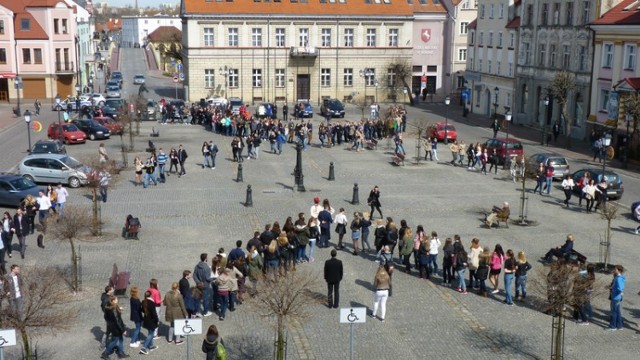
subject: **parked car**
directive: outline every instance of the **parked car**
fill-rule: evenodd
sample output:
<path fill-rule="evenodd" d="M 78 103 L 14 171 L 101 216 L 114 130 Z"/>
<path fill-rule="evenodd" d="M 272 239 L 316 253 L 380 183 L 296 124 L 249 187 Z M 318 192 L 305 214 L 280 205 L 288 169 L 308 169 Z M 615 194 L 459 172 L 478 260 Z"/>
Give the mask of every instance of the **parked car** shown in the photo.
<path fill-rule="evenodd" d="M 499 161 L 500 164 L 503 164 L 507 158 L 513 155 L 518 156 L 522 156 L 524 153 L 523 146 L 521 142 L 517 140 L 513 139 L 497 138 L 487 140 L 484 144 L 482 148 L 486 148 L 490 155 L 494 149 L 497 150 Z"/>
<path fill-rule="evenodd" d="M 326 116 L 344 118 L 345 114 L 344 106 L 339 100 L 335 99 L 324 99 L 320 109 L 322 116 Z"/>
<path fill-rule="evenodd" d="M 445 138 L 445 128 L 446 130 L 446 137 L 449 142 L 453 142 L 457 140 L 457 131 L 453 125 L 442 122 L 439 122 L 434 125 L 428 127 L 427 132 L 428 136 L 432 138 L 436 137 L 437 141 L 444 142 Z"/>
<path fill-rule="evenodd" d="M 76 119 L 71 122 L 74 124 L 82 131 L 87 135 L 89 139 L 93 140 L 100 139 L 107 139 L 110 137 L 110 133 L 109 129 L 102 125 L 97 120 L 93 119 Z"/>
<path fill-rule="evenodd" d="M 25 178 L 32 182 L 45 183 L 61 183 L 68 184 L 71 188 L 76 188 L 87 183 L 87 174 L 91 173 L 91 169 L 70 156 L 61 154 L 38 154 L 34 155 L 30 155 L 22 159 L 19 164 L 19 173 Z"/>
<path fill-rule="evenodd" d="M 110 80 L 114 80 L 118 82 L 121 87 L 123 83 L 123 76 L 121 72 L 119 71 L 114 71 L 111 75 L 111 76 Z"/>
<path fill-rule="evenodd" d="M 32 195 L 35 199 L 39 196 L 38 192 L 42 189 L 32 181 L 21 176 L 13 174 L 0 174 L 0 205 L 11 207 L 19 207 L 22 201 L 29 195 Z"/>
<path fill-rule="evenodd" d="M 145 83 L 145 76 L 141 74 L 136 74 L 133 79 L 133 84 L 138 85 L 146 84 Z"/>
<path fill-rule="evenodd" d="M 77 105 L 75 99 L 76 98 L 68 98 L 63 100 L 58 104 L 54 102 L 52 105 L 52 111 L 59 111 L 57 110 L 65 111 L 67 110 L 67 106 L 70 102 L 72 111 L 76 111 Z M 84 109 L 84 108 L 92 106 L 92 105 L 91 101 L 87 98 L 80 97 L 80 109 Z"/>
<path fill-rule="evenodd" d="M 631 208 L 632 217 L 637 221 L 640 221 L 640 217 L 637 213 L 636 215 L 636 210 L 640 205 L 640 201 L 639 201 L 632 203 Z"/>
<path fill-rule="evenodd" d="M 233 115 L 238 115 L 240 112 L 240 108 L 244 105 L 242 99 L 237 97 L 232 97 L 228 99 L 229 102 L 229 106 L 228 104 L 230 110 Z"/>
<path fill-rule="evenodd" d="M 206 99 L 207 104 L 214 106 L 226 107 L 228 103 L 227 99 L 222 97 L 213 97 Z"/>
<path fill-rule="evenodd" d="M 261 103 L 256 109 L 255 117 L 260 118 L 264 118 L 269 117 L 273 119 L 277 118 L 277 108 L 274 104 L 270 103 Z"/>
<path fill-rule="evenodd" d="M 86 134 L 79 129 L 76 125 L 68 123 L 64 123 L 59 126 L 58 123 L 51 123 L 48 128 L 47 135 L 49 139 L 62 139 L 63 143 L 67 144 L 71 144 L 86 143 Z"/>
<path fill-rule="evenodd" d="M 619 200 L 622 196 L 624 192 L 624 188 L 621 176 L 616 173 L 612 171 L 606 170 L 604 175 L 607 183 L 607 200 L 615 199 Z M 601 168 L 592 168 L 588 169 L 581 169 L 573 173 L 571 176 L 575 183 L 577 184 L 579 179 L 584 175 L 585 171 L 589 172 L 592 179 L 594 179 L 597 185 L 601 181 L 603 173 Z M 578 186 L 574 186 L 574 192 L 579 194 L 581 190 Z"/>
<path fill-rule="evenodd" d="M 61 154 L 65 154 L 67 153 L 65 145 L 61 141 L 57 139 L 51 140 L 40 140 L 36 142 L 33 146 L 31 150 L 31 154 L 48 153 Z"/>
<path fill-rule="evenodd" d="M 106 98 L 120 98 L 121 96 L 121 92 L 119 87 L 117 86 L 109 86 L 107 89 L 106 94 Z"/>
<path fill-rule="evenodd" d="M 309 101 L 299 101 L 294 108 L 294 116 L 300 118 L 306 118 L 304 117 L 312 118 L 313 116 L 313 107 Z"/>
<path fill-rule="evenodd" d="M 142 115 L 141 119 L 144 120 L 153 120 L 151 121 L 158 120 L 156 116 L 158 112 L 158 105 L 154 100 L 150 99 L 149 99 L 146 106 L 146 110 Z"/>
<path fill-rule="evenodd" d="M 87 94 L 82 94 L 81 98 L 82 97 L 86 97 L 88 101 L 91 101 L 91 97 L 93 100 L 93 105 L 99 106 L 99 107 L 103 106 L 106 100 L 106 99 L 102 94 L 98 93 L 85 93 Z"/>
<path fill-rule="evenodd" d="M 116 135 L 122 135 L 123 133 L 124 128 L 121 123 L 120 123 L 112 118 L 107 116 L 102 116 L 104 117 L 95 117 L 94 119 L 100 123 L 100 124 L 108 129 L 109 129 L 110 133 Z"/>
<path fill-rule="evenodd" d="M 102 115 L 108 117 L 113 118 L 111 119 L 117 120 L 119 116 L 120 111 L 116 108 L 112 107 L 108 105 L 106 105 L 101 109 L 102 111 Z"/>
<path fill-rule="evenodd" d="M 119 82 L 115 80 L 109 80 L 106 84 L 105 88 L 105 92 L 109 87 L 116 87 L 121 88 L 121 86 Z"/>
<path fill-rule="evenodd" d="M 570 166 L 567 159 L 563 156 L 555 154 L 549 153 L 538 153 L 540 154 L 535 154 L 528 158 L 526 162 L 526 167 L 528 172 L 533 173 L 538 169 L 540 163 L 544 164 L 545 167 L 550 164 L 554 167 L 554 179 L 562 179 L 566 175 L 570 175 Z"/>

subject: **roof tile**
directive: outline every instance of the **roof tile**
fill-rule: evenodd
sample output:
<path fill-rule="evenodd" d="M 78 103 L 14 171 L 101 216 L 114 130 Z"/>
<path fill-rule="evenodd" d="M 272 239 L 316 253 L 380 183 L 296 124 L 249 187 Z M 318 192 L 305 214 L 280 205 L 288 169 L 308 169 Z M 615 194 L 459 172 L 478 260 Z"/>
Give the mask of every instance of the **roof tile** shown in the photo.
<path fill-rule="evenodd" d="M 623 0 L 622 2 L 604 14 L 599 18 L 594 20 L 591 24 L 594 25 L 640 25 L 640 0 Z"/>
<path fill-rule="evenodd" d="M 182 36 L 182 32 L 174 26 L 161 26 L 148 35 L 148 39 L 152 42 L 174 42 L 178 41 L 179 43 Z"/>

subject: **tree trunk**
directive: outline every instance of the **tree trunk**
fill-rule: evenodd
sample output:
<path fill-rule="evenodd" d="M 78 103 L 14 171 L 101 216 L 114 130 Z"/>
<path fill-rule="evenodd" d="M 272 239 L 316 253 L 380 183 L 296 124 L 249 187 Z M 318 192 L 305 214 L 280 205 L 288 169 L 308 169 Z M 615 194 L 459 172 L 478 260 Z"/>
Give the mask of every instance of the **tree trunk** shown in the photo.
<path fill-rule="evenodd" d="M 134 142 L 132 124 L 132 119 L 129 119 L 129 151 L 133 151 L 134 149 Z"/>
<path fill-rule="evenodd" d="M 78 291 L 79 287 L 78 270 L 78 264 L 74 241 L 70 237 L 69 241 L 71 248 L 72 273 L 72 283 L 75 291 Z"/>
<path fill-rule="evenodd" d="M 561 105 L 561 112 L 564 119 L 565 124 L 564 124 L 566 139 L 566 146 L 567 150 L 572 148 L 572 143 L 571 130 L 572 122 L 569 116 L 568 115 L 566 102 L 562 104 Z"/>
<path fill-rule="evenodd" d="M 33 355 L 31 351 L 29 337 L 26 331 L 27 330 L 20 330 L 21 336 L 22 338 L 24 355 L 27 360 L 31 360 L 33 359 Z"/>
<path fill-rule="evenodd" d="M 277 346 L 276 359 L 279 360 L 284 360 L 285 356 L 284 330 L 284 323 L 281 315 L 278 317 L 277 326 Z"/>
<path fill-rule="evenodd" d="M 411 106 L 414 106 L 414 99 L 413 94 L 411 90 L 411 86 L 410 88 L 406 81 L 406 80 L 403 79 L 403 84 L 407 89 L 407 95 L 409 99 L 409 102 Z"/>
<path fill-rule="evenodd" d="M 557 316 L 557 317 L 552 318 L 557 321 L 557 322 L 553 328 L 553 346 L 551 360 L 560 360 L 564 358 L 563 354 L 564 342 L 564 333 L 565 321 L 564 312 L 561 308 Z"/>
<path fill-rule="evenodd" d="M 611 219 L 608 219 L 607 223 L 607 227 L 605 237 L 606 245 L 604 257 L 604 268 L 606 272 L 608 269 L 608 265 L 610 254 L 610 249 L 611 229 Z M 609 205 L 605 205 L 605 207 L 607 206 Z"/>

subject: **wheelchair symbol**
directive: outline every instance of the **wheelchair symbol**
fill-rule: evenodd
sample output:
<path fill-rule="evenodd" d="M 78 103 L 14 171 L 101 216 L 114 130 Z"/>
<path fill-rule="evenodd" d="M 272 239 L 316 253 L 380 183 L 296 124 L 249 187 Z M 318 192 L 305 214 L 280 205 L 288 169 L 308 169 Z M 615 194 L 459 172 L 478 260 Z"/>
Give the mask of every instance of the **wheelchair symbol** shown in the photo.
<path fill-rule="evenodd" d="M 3 345 L 8 343 L 8 341 L 1 336 L 0 337 L 0 347 L 4 346 Z"/>
<path fill-rule="evenodd" d="M 359 320 L 359 318 L 353 313 L 353 309 L 350 309 L 350 313 L 347 316 L 347 320 L 352 323 Z"/>
<path fill-rule="evenodd" d="M 188 321 L 185 321 L 185 324 L 182 329 L 184 333 L 184 334 L 188 334 L 193 332 L 195 331 L 188 323 Z"/>

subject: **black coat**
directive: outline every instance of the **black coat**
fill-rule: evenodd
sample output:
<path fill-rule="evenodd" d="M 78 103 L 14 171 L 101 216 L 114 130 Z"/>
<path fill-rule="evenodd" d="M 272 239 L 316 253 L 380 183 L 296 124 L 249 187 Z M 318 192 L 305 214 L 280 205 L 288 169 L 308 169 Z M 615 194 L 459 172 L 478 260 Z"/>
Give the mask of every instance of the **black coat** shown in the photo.
<path fill-rule="evenodd" d="M 367 202 L 368 202 L 370 206 L 379 207 L 381 207 L 381 204 L 379 199 L 380 195 L 380 192 L 375 192 L 372 190 L 371 189 Z"/>
<path fill-rule="evenodd" d="M 326 282 L 331 284 L 334 283 L 338 283 L 342 280 L 343 274 L 343 266 L 341 261 L 335 258 L 331 258 L 325 262 L 324 271 L 324 278 Z"/>
<path fill-rule="evenodd" d="M 152 331 L 158 328 L 159 320 L 158 315 L 156 309 L 156 305 L 153 301 L 149 299 L 145 299 L 142 304 L 143 312 L 144 316 L 143 323 L 143 327 L 148 330 Z M 145 304 L 146 306 L 146 314 L 144 311 Z"/>
<path fill-rule="evenodd" d="M 131 298 L 130 301 L 130 321 L 134 322 L 135 323 L 141 323 L 143 319 L 142 306 L 142 304 L 140 300 L 136 298 Z"/>
<path fill-rule="evenodd" d="M 107 328 L 108 332 L 112 333 L 114 337 L 119 337 L 123 335 L 126 329 L 121 316 L 120 312 L 114 309 L 107 308 L 105 314 L 105 319 L 107 323 Z M 155 313 L 155 307 L 154 310 Z"/>
<path fill-rule="evenodd" d="M 188 155 L 185 149 L 178 149 L 177 154 L 178 161 L 181 163 L 184 163 L 188 157 Z"/>
<path fill-rule="evenodd" d="M 29 223 L 28 216 L 25 214 L 22 215 L 22 218 L 20 222 L 17 214 L 15 214 L 13 220 L 13 227 L 15 228 L 15 232 L 16 236 L 20 237 L 21 236 L 25 236 L 30 233 L 29 232 Z"/>
<path fill-rule="evenodd" d="M 217 355 L 217 350 L 218 342 L 224 346 L 224 342 L 221 338 L 214 335 L 207 335 L 202 344 L 202 352 L 206 353 L 206 360 L 215 360 Z"/>

